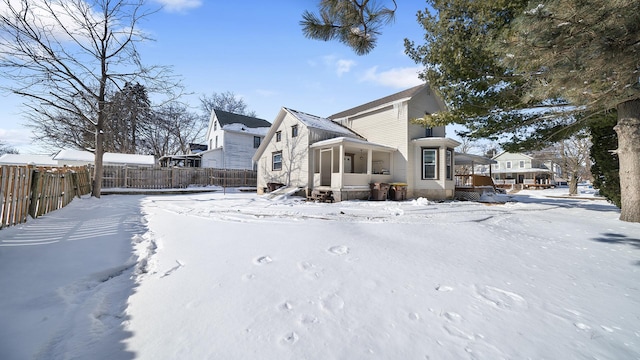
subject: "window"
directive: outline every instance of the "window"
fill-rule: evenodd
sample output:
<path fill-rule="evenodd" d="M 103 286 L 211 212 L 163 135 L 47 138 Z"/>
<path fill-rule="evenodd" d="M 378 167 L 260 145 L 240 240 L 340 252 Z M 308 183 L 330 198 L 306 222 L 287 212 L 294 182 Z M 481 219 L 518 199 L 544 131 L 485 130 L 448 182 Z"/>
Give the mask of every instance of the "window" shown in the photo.
<path fill-rule="evenodd" d="M 217 121 L 214 121 L 214 125 L 213 123 L 214 127 L 214 131 L 218 130 L 217 129 Z"/>
<path fill-rule="evenodd" d="M 218 137 L 216 134 L 215 139 L 215 148 L 218 148 Z"/>
<path fill-rule="evenodd" d="M 423 166 L 422 175 L 422 179 L 437 179 L 437 149 L 422 149 L 422 158 Z"/>
<path fill-rule="evenodd" d="M 433 137 L 433 129 L 431 127 L 427 127 L 425 130 L 425 137 Z"/>
<path fill-rule="evenodd" d="M 261 142 L 261 138 L 258 136 L 254 136 L 253 139 L 253 146 L 254 148 L 258 148 L 259 147 Z"/>
<path fill-rule="evenodd" d="M 297 137 L 298 135 L 298 125 L 294 125 L 291 127 L 292 133 L 292 137 Z"/>
<path fill-rule="evenodd" d="M 280 142 L 281 140 L 281 131 L 277 131 L 276 134 L 276 142 Z"/>
<path fill-rule="evenodd" d="M 511 169 L 512 167 L 512 163 L 511 161 L 507 161 L 506 164 L 506 169 Z"/>
<path fill-rule="evenodd" d="M 278 170 L 282 170 L 282 151 L 280 151 L 272 153 L 272 170 L 276 171 Z"/>
<path fill-rule="evenodd" d="M 521 168 L 525 168 L 525 162 L 524 160 L 520 160 L 519 163 L 519 167 Z"/>
<path fill-rule="evenodd" d="M 447 148 L 446 153 L 446 179 L 449 180 L 453 180 L 453 150 Z"/>

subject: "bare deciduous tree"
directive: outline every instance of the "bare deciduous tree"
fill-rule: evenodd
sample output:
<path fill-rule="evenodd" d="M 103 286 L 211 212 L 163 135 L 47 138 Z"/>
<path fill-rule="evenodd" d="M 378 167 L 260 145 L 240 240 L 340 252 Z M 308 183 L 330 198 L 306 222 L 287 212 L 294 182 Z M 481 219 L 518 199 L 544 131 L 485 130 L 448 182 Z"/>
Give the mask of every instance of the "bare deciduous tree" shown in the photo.
<path fill-rule="evenodd" d="M 185 154 L 189 153 L 189 144 L 197 141 L 206 129 L 207 123 L 200 117 L 196 114 L 192 112 L 184 105 L 174 101 L 168 103 L 153 111 L 150 121 L 141 126 L 139 138 L 141 145 L 141 151 L 147 153 L 152 154 L 158 157 L 176 154 Z"/>
<path fill-rule="evenodd" d="M 139 21 L 153 13 L 145 7 L 145 0 L 0 0 L 0 67 L 4 76 L 13 81 L 6 86 L 8 90 L 26 98 L 31 121 L 42 121 L 52 128 L 81 125 L 82 131 L 91 130 L 94 140 L 90 150 L 95 153 L 93 196 L 100 197 L 101 189 L 103 144 L 107 118 L 106 104 L 108 88 L 120 90 L 125 83 L 141 82 L 152 91 L 168 85 L 170 80 L 168 69 L 160 66 L 144 67 L 135 44 L 148 39 L 138 28 Z M 85 137 L 82 132 L 78 137 Z"/>
<path fill-rule="evenodd" d="M 227 92 L 219 93 L 213 92 L 211 96 L 202 95 L 200 98 L 200 107 L 204 115 L 208 119 L 214 109 L 247 116 L 256 117 L 255 111 L 247 111 L 247 105 L 242 98 L 237 97 L 235 93 L 228 91 Z"/>

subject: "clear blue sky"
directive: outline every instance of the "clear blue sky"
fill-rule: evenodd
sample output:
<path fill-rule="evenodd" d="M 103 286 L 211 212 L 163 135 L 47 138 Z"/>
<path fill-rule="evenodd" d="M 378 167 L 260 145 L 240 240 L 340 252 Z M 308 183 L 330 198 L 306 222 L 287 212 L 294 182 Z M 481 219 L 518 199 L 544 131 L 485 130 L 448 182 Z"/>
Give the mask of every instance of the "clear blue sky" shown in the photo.
<path fill-rule="evenodd" d="M 151 0 L 150 5 L 164 5 L 163 9 L 140 24 L 156 41 L 139 44 L 143 63 L 172 66 L 175 74 L 181 76 L 186 91 L 194 94 L 183 99 L 197 111 L 199 95 L 230 91 L 243 98 L 249 109 L 255 111 L 259 117 L 272 122 L 282 106 L 321 116 L 326 116 L 402 90 L 421 83 L 416 74 L 421 68 L 404 54 L 404 39 L 408 38 L 422 44 L 424 32 L 416 20 L 416 11 L 426 8 L 426 1 L 399 1 L 395 22 L 384 29 L 376 48 L 369 55 L 359 56 L 340 42 L 324 42 L 303 37 L 299 22 L 304 9 L 316 11 L 317 0 L 282 0 L 276 1 L 254 0 L 237 1 L 173 0 Z M 24 127 L 20 104 L 23 100 L 14 96 L 3 96 L 0 100 L 0 140 L 19 149 L 21 153 L 42 152 L 33 145 L 31 130 Z"/>

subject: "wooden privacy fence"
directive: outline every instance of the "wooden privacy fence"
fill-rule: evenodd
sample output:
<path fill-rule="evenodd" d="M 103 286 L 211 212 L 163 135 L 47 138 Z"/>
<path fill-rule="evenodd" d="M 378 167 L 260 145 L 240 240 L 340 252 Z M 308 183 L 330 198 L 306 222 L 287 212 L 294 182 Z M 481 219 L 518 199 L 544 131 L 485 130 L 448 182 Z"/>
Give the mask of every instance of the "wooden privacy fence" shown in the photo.
<path fill-rule="evenodd" d="M 241 187 L 255 187 L 257 183 L 257 172 L 252 170 L 224 169 L 205 168 L 153 167 L 111 166 L 104 166 L 102 188 L 128 188 L 151 189 L 174 188 L 185 188 L 189 186 L 206 186 Z"/>
<path fill-rule="evenodd" d="M 23 166 L 0 166 L 0 229 L 6 226 L 10 226 L 25 222 L 28 215 L 36 218 L 49 212 L 63 207 L 70 203 L 74 197 L 87 194 L 91 191 L 91 183 L 89 170 L 86 166 L 78 167 L 45 167 Z"/>

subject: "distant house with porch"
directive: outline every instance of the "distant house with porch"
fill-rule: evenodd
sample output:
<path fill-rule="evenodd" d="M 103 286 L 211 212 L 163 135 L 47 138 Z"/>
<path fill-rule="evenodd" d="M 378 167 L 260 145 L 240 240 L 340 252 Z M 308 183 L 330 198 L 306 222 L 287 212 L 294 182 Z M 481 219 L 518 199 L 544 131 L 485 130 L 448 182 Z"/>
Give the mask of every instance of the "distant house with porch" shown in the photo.
<path fill-rule="evenodd" d="M 445 136 L 445 127 L 427 128 L 411 123 L 412 119 L 445 110 L 445 106 L 428 85 L 424 84 L 353 108 L 333 115 L 327 119 L 283 108 L 280 112 L 254 157 L 257 164 L 258 178 L 258 194 L 268 190 L 268 183 L 276 182 L 303 189 L 309 194 L 315 192 L 330 192 L 336 201 L 368 198 L 371 191 L 370 186 L 377 183 L 396 184 L 405 188 L 407 197 L 426 197 L 430 199 L 453 199 L 455 189 L 454 166 L 454 149 L 460 143 Z"/>
<path fill-rule="evenodd" d="M 505 151 L 493 157 L 496 162 L 492 166 L 491 171 L 495 184 L 515 184 L 513 185 L 521 184 L 525 187 L 533 185 L 545 185 L 554 186 L 557 180 L 561 175 L 561 170 L 559 165 L 550 160 L 539 160 L 522 153 L 514 153 Z"/>
<path fill-rule="evenodd" d="M 238 169 L 255 170 L 254 164 L 252 158 L 271 126 L 271 123 L 263 119 L 228 112 L 220 110 L 213 110 L 210 119 L 206 135 L 206 140 L 207 150 L 197 152 L 197 155 L 200 159 L 200 167 L 213 168 Z"/>

